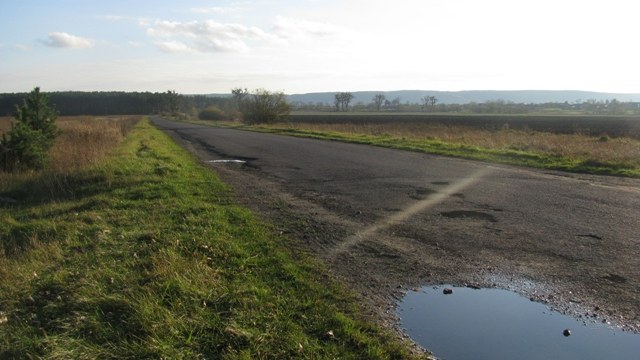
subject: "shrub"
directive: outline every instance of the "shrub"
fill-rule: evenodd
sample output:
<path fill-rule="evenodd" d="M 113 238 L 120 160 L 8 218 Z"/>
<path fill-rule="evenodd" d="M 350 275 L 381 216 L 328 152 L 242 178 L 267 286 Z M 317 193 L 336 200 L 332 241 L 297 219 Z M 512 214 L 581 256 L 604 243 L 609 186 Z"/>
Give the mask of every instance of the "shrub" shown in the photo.
<path fill-rule="evenodd" d="M 15 122 L 8 133 L 3 135 L 0 141 L 0 168 L 6 171 L 10 171 L 43 168 L 48 158 L 48 152 L 59 132 L 55 123 L 57 112 L 54 107 L 50 106 L 48 97 L 40 91 L 38 86 L 23 100 L 23 105 L 16 106 Z"/>
<path fill-rule="evenodd" d="M 286 102 L 284 92 L 275 92 L 273 93 L 263 89 L 259 89 L 253 94 L 245 99 L 241 104 L 241 111 L 243 114 L 244 122 L 250 124 L 273 123 L 282 122 L 287 120 L 290 112 L 290 105 Z"/>
<path fill-rule="evenodd" d="M 216 106 L 210 106 L 200 111 L 200 112 L 198 116 L 200 120 L 223 120 L 226 118 L 225 113 L 221 109 Z"/>

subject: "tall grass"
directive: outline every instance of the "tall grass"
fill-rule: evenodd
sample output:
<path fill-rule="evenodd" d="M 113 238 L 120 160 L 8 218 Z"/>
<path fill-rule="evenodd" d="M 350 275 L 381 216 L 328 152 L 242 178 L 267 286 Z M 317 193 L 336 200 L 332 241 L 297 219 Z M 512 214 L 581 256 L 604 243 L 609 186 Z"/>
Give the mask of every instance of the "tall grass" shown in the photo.
<path fill-rule="evenodd" d="M 34 194 L 41 196 L 69 190 L 68 184 L 73 180 L 78 170 L 98 162 L 111 152 L 123 140 L 126 135 L 135 125 L 140 117 L 136 116 L 101 117 L 60 117 L 56 123 L 61 130 L 61 135 L 57 137 L 56 141 L 50 152 L 50 157 L 47 167 L 41 171 L 31 171 L 12 173 L 0 172 L 0 189 L 9 189 L 14 184 L 30 181 L 33 185 Z M 10 130 L 12 118 L 0 118 L 0 134 Z"/>
<path fill-rule="evenodd" d="M 417 141 L 423 140 L 427 141 L 432 140 L 448 143 L 487 149 L 502 150 L 516 150 L 537 153 L 555 157 L 575 159 L 588 163 L 636 168 L 640 167 L 640 140 L 625 137 L 611 138 L 607 136 L 591 136 L 580 134 L 559 134 L 543 132 L 506 129 L 496 130 L 488 130 L 458 125 L 405 123 L 391 123 L 369 124 L 339 123 L 322 124 L 306 123 L 297 123 L 288 125 L 278 124 L 271 128 L 284 128 L 292 130 L 296 129 L 317 132 L 329 132 L 350 135 L 367 135 L 398 139 L 403 139 Z"/>

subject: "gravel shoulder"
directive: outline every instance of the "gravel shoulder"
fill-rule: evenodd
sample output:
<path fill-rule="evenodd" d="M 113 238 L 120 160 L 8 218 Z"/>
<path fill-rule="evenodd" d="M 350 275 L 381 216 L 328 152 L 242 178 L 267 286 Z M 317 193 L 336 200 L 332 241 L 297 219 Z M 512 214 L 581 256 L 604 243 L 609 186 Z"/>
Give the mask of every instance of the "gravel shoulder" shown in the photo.
<path fill-rule="evenodd" d="M 195 154 L 233 188 L 236 200 L 276 226 L 277 231 L 293 239 L 296 246 L 322 260 L 335 276 L 358 294 L 370 319 L 398 331 L 395 305 L 405 292 L 426 284 L 448 284 L 505 288 L 575 316 L 609 322 L 635 332 L 640 331 L 640 219 L 640 180 L 582 175 L 525 169 L 359 145 L 303 139 L 174 123 L 155 118 L 154 123 Z M 216 159 L 238 159 L 246 161 L 245 165 L 209 162 Z"/>

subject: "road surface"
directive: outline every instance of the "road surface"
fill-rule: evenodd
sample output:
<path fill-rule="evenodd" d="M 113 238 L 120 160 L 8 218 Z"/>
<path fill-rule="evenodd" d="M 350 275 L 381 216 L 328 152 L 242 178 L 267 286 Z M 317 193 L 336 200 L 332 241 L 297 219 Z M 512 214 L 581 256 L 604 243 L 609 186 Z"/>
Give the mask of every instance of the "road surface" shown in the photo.
<path fill-rule="evenodd" d="M 154 117 L 153 122 L 205 161 L 231 159 L 247 161 L 244 165 L 207 162 L 234 188 L 239 200 L 275 223 L 280 231 L 295 239 L 300 248 L 325 261 L 335 275 L 358 292 L 374 316 L 389 318 L 395 298 L 408 289 L 429 283 L 450 283 L 507 288 L 570 313 L 624 325 L 637 331 L 640 317 L 640 180 L 527 169 L 362 145 L 299 138 L 173 122 Z"/>

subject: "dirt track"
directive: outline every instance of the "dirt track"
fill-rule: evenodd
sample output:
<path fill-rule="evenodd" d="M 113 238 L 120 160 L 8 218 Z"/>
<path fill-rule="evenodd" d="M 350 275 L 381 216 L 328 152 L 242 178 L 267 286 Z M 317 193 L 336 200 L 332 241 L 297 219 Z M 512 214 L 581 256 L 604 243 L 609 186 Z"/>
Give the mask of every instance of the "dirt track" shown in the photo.
<path fill-rule="evenodd" d="M 209 163 L 223 179 L 233 187 L 239 202 L 253 209 L 277 226 L 282 233 L 298 240 L 300 248 L 322 259 L 339 279 L 354 289 L 361 297 L 372 318 L 388 326 L 395 325 L 395 300 L 414 287 L 435 283 L 447 283 L 506 288 L 578 316 L 612 322 L 637 331 L 640 327 L 640 180 L 581 175 L 524 169 L 359 145 L 303 139 L 170 122 L 156 118 L 153 122 L 205 161 L 219 159 L 240 159 L 248 161 L 244 166 Z"/>

